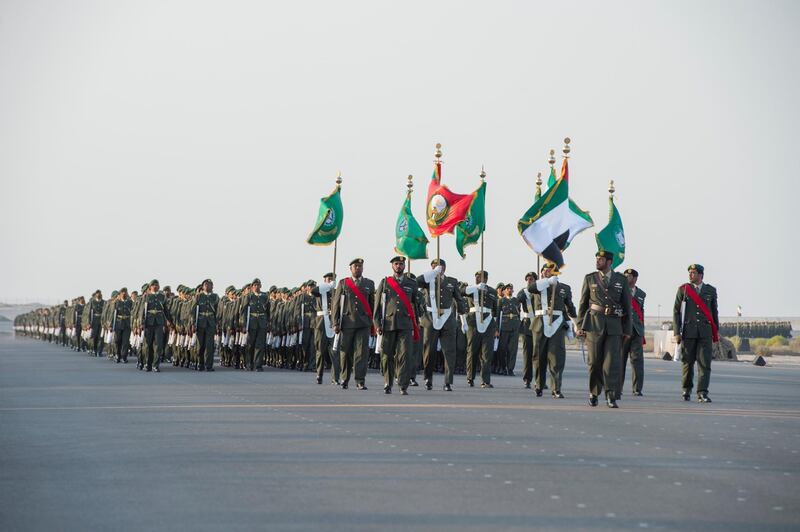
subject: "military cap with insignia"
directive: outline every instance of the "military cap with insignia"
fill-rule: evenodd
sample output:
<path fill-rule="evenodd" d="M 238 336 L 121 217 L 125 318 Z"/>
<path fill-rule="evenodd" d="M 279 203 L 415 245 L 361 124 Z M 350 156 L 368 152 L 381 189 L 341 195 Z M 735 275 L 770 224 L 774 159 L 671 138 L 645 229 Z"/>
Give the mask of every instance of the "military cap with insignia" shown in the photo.
<path fill-rule="evenodd" d="M 361 258 L 355 258 L 348 264 L 351 266 L 355 264 L 363 264 L 364 262 L 365 261 Z"/>
<path fill-rule="evenodd" d="M 335 277 L 334 273 L 333 272 L 329 272 L 324 275 L 323 274 L 323 278 L 331 278 L 331 279 Z"/>
<path fill-rule="evenodd" d="M 119 294 L 119 292 L 115 290 L 113 292 L 112 290 L 111 297 L 113 298 L 117 297 Z"/>
<path fill-rule="evenodd" d="M 271 285 L 268 291 L 269 293 L 273 293 L 277 291 L 277 287 L 275 285 Z"/>
<path fill-rule="evenodd" d="M 529 272 L 525 274 L 524 278 L 527 280 L 530 278 L 532 278 L 536 279 L 537 277 L 536 273 L 534 272 Z"/>
<path fill-rule="evenodd" d="M 497 284 L 496 288 L 497 290 L 501 290 L 505 288 L 505 284 L 501 282 Z"/>
<path fill-rule="evenodd" d="M 394 256 L 389 262 L 392 263 L 399 262 L 403 262 L 403 264 L 406 260 L 407 259 L 403 256 L 397 255 L 398 256 Z"/>
<path fill-rule="evenodd" d="M 255 278 L 250 284 L 252 285 L 256 284 L 260 285 L 262 284 L 259 278 Z"/>
<path fill-rule="evenodd" d="M 229 285 L 225 290 L 225 292 L 226 294 L 231 292 L 235 292 L 236 290 L 234 286 L 233 285 Z"/>
<path fill-rule="evenodd" d="M 482 274 L 488 276 L 488 272 L 485 270 L 479 270 L 474 273 L 475 276 L 479 276 Z"/>
<path fill-rule="evenodd" d="M 690 264 L 687 271 L 694 270 L 699 274 L 704 274 L 704 267 L 700 264 L 695 264 L 697 263 L 693 264 Z"/>
<path fill-rule="evenodd" d="M 602 250 L 598 250 L 596 254 L 594 255 L 597 257 L 602 257 L 611 260 L 613 260 L 613 254 L 609 251 Z"/>
<path fill-rule="evenodd" d="M 119 289 L 119 293 L 126 292 L 128 291 L 127 287 L 123 287 Z"/>
<path fill-rule="evenodd" d="M 446 261 L 443 259 L 433 259 L 431 262 L 431 266 L 434 267 L 434 268 L 440 264 L 444 266 L 446 266 Z"/>
<path fill-rule="evenodd" d="M 628 268 L 623 272 L 625 276 L 626 275 L 631 275 L 635 277 L 638 277 L 639 275 L 638 271 L 632 268 Z"/>

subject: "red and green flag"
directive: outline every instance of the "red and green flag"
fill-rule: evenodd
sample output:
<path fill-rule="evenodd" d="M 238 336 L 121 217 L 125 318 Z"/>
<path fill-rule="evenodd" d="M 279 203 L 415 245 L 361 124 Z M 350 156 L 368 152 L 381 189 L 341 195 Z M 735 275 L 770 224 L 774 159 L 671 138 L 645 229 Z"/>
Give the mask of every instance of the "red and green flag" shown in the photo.
<path fill-rule="evenodd" d="M 464 247 L 478 242 L 485 228 L 485 199 L 486 183 L 482 182 L 478 189 L 471 195 L 473 199 L 463 222 L 456 225 L 456 245 L 459 255 L 465 259 Z"/>
<path fill-rule="evenodd" d="M 446 186 L 441 184 L 441 162 L 436 162 L 428 191 L 426 212 L 427 224 L 432 237 L 437 237 L 443 234 L 453 233 L 456 225 L 464 221 L 474 198 L 474 194 L 457 194 L 453 192 Z"/>

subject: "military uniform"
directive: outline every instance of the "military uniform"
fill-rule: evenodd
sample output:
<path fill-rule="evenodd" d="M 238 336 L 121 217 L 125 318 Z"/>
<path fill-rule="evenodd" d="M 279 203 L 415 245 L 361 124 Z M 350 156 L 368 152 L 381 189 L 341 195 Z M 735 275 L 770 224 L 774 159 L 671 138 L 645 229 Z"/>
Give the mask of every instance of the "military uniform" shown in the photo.
<path fill-rule="evenodd" d="M 127 363 L 128 352 L 130 343 L 131 327 L 131 322 L 133 307 L 133 302 L 130 298 L 121 296 L 115 301 L 114 308 L 115 313 L 113 326 L 114 330 L 117 356 L 117 362 L 122 362 Z"/>
<path fill-rule="evenodd" d="M 164 332 L 167 322 L 171 322 L 172 318 L 166 306 L 166 298 L 163 292 L 149 292 L 143 296 L 141 319 L 144 330 L 144 342 L 146 346 L 146 354 L 145 363 L 147 371 L 159 371 L 159 366 L 164 346 Z M 158 285 L 157 281 L 152 281 L 149 286 Z"/>
<path fill-rule="evenodd" d="M 214 351 L 214 339 L 218 326 L 218 320 L 217 311 L 219 304 L 219 296 L 212 292 L 198 292 L 195 296 L 193 303 L 193 312 L 195 316 L 195 334 L 197 335 L 198 361 L 200 371 L 213 371 Z M 208 282 L 207 279 L 204 284 Z"/>
<path fill-rule="evenodd" d="M 331 384 L 338 384 L 340 377 L 340 362 L 338 354 L 332 351 L 334 332 L 334 324 L 331 314 L 335 285 L 331 282 L 323 285 L 315 286 L 311 289 L 311 294 L 314 299 L 314 306 L 315 316 L 311 323 L 314 331 L 314 345 L 316 357 L 315 366 L 318 384 L 322 383 L 323 376 L 326 360 L 330 360 L 331 368 Z M 328 316 L 327 325 L 324 317 Z M 332 274 L 326 277 L 332 279 Z"/>
<path fill-rule="evenodd" d="M 536 371 L 536 381 L 534 386 L 537 396 L 541 396 L 541 392 L 544 388 L 545 373 L 549 365 L 551 394 L 555 397 L 563 398 L 561 391 L 563 374 L 566 358 L 565 337 L 570 325 L 569 317 L 576 317 L 576 310 L 572 300 L 571 287 L 556 280 L 555 284 L 549 281 L 552 277 L 532 283 L 528 289 L 532 296 L 534 318 L 531 322 L 531 330 L 533 337 L 533 343 L 536 353 L 533 357 L 537 364 Z M 552 323 L 556 322 L 560 315 L 562 319 L 561 325 L 551 331 L 549 337 L 545 325 L 545 318 L 552 319 Z M 550 313 L 552 308 L 552 318 Z"/>
<path fill-rule="evenodd" d="M 373 320 L 372 309 L 365 306 L 348 285 L 344 278 L 338 284 L 333 299 L 333 305 L 332 314 L 334 326 L 338 327 L 340 336 L 339 340 L 341 381 L 343 388 L 347 388 L 352 372 L 358 387 L 365 387 L 365 382 L 369 349 L 369 341 Z M 373 281 L 362 276 L 358 278 L 350 277 L 352 282 L 362 295 L 367 305 L 372 305 L 375 295 L 375 286 Z"/>
<path fill-rule="evenodd" d="M 449 276 L 441 276 L 433 282 L 434 290 L 432 295 L 429 283 L 425 281 L 425 276 L 421 276 L 416 279 L 421 290 L 421 301 L 425 306 L 425 312 L 421 317 L 421 323 L 423 331 L 423 367 L 425 384 L 427 389 L 432 389 L 434 367 L 437 351 L 440 345 L 444 360 L 444 390 L 451 391 L 457 355 L 457 332 L 459 328 L 458 316 L 465 313 L 467 309 L 466 303 L 462 295 L 457 279 Z M 434 323 L 434 315 L 435 309 L 430 295 L 441 313 L 450 309 L 450 314 L 444 323 Z M 435 260 L 432 265 L 436 265 Z"/>
<path fill-rule="evenodd" d="M 416 316 L 414 310 L 418 304 L 418 297 L 417 282 L 404 275 L 394 276 L 380 280 L 374 301 L 374 325 L 376 329 L 382 330 L 381 361 L 381 368 L 384 378 L 384 391 L 391 391 L 396 375 L 401 392 L 406 392 L 410 380 L 408 364 L 413 356 L 413 340 L 419 338 L 419 333 L 416 327 Z M 397 284 L 409 303 L 411 308 L 407 308 L 397 291 L 392 286 L 392 280 Z"/>
<path fill-rule="evenodd" d="M 501 297 L 498 303 L 500 336 L 497 354 L 500 359 L 498 369 L 501 374 L 505 374 L 513 376 L 518 352 L 520 325 L 521 324 L 519 311 L 520 305 L 519 300 L 514 296 L 508 297 Z"/>
<path fill-rule="evenodd" d="M 622 394 L 625 382 L 627 363 L 630 358 L 632 370 L 632 390 L 634 395 L 641 395 L 644 376 L 644 357 L 643 350 L 645 331 L 645 326 L 643 321 L 646 293 L 636 286 L 631 291 L 633 312 L 631 316 L 632 328 L 632 335 L 627 339 L 623 341 L 620 369 L 620 379 L 617 393 Z M 625 274 L 634 274 L 638 279 L 638 272 L 632 269 L 626 269 Z M 641 318 L 636 310 L 636 305 L 642 314 Z"/>
<path fill-rule="evenodd" d="M 268 295 L 262 292 L 251 291 L 244 299 L 241 311 L 240 321 L 244 326 L 247 334 L 246 365 L 249 370 L 263 371 L 264 359 L 270 314 L 270 308 Z M 262 284 L 256 278 L 250 286 Z"/>
<path fill-rule="evenodd" d="M 520 304 L 521 312 L 521 334 L 523 342 L 523 371 L 522 376 L 525 387 L 529 389 L 533 378 L 533 338 L 531 328 L 532 319 L 534 315 L 532 298 L 532 294 L 526 288 L 521 289 L 516 296 Z M 526 283 L 537 278 L 533 272 L 529 272 L 526 276 Z"/>
<path fill-rule="evenodd" d="M 716 288 L 701 281 L 699 285 L 683 284 L 678 288 L 673 311 L 673 331 L 681 337 L 682 385 L 684 399 L 688 400 L 693 387 L 694 369 L 695 362 L 698 368 L 698 379 L 697 386 L 698 400 L 709 403 L 708 394 L 710 379 L 713 342 L 719 341 L 718 332 L 719 323 L 717 293 Z M 693 290 L 699 297 L 710 314 L 711 321 L 689 294 L 688 290 Z M 704 269 L 700 264 L 694 264 L 688 267 L 703 275 Z M 683 315 L 680 314 L 683 306 Z"/>
<path fill-rule="evenodd" d="M 622 335 L 631 335 L 631 297 L 626 278 L 622 274 L 612 271 L 605 275 L 601 272 L 597 271 L 585 276 L 581 293 L 578 316 L 578 322 L 581 329 L 586 333 L 588 353 L 590 403 L 595 406 L 605 387 L 607 401 L 611 407 L 616 407 L 616 395 L 619 382 L 619 370 L 620 352 L 622 345 Z M 600 253 L 606 253 L 609 260 L 612 255 L 606 251 Z"/>
<path fill-rule="evenodd" d="M 484 283 L 466 287 L 462 293 L 467 299 L 469 306 L 467 321 L 468 328 L 467 333 L 466 372 L 468 386 L 473 386 L 476 370 L 476 363 L 480 359 L 481 371 L 481 386 L 491 388 L 491 374 L 493 354 L 493 346 L 497 324 L 496 320 L 498 312 L 498 298 L 496 289 L 488 286 Z M 476 316 L 480 316 L 482 322 L 486 324 L 486 328 L 482 332 L 478 328 Z M 480 275 L 479 271 L 476 276 Z"/>

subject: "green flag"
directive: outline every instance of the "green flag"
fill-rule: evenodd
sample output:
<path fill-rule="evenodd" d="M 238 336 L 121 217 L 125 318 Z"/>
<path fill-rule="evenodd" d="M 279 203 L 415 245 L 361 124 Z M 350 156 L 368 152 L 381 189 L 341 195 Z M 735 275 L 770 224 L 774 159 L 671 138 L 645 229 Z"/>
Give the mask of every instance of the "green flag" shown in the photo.
<path fill-rule="evenodd" d="M 460 223 L 456 226 L 456 244 L 457 250 L 461 257 L 465 258 L 464 246 L 477 243 L 485 229 L 485 195 L 486 183 L 482 182 L 480 186 L 473 194 L 473 199 L 464 221 Z"/>
<path fill-rule="evenodd" d="M 427 248 L 428 240 L 423 230 L 414 217 L 411 211 L 411 202 L 410 197 L 407 197 L 401 208 L 396 224 L 396 242 L 395 251 L 400 254 L 412 259 L 420 259 L 427 258 Z"/>
<path fill-rule="evenodd" d="M 612 197 L 609 198 L 610 207 L 608 224 L 600 232 L 596 234 L 596 239 L 599 251 L 609 251 L 613 253 L 612 269 L 617 267 L 624 261 L 625 253 L 625 240 L 623 224 L 619 213 L 615 205 Z"/>
<path fill-rule="evenodd" d="M 321 198 L 318 216 L 313 230 L 306 241 L 313 245 L 328 245 L 336 240 L 341 232 L 343 219 L 343 208 L 340 193 L 340 187 L 338 186 L 329 196 Z"/>

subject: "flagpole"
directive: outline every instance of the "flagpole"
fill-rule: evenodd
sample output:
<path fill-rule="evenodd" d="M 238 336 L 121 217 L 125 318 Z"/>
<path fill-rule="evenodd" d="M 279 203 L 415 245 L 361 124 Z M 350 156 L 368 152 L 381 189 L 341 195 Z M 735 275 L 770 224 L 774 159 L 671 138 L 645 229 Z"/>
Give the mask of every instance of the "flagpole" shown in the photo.
<path fill-rule="evenodd" d="M 570 148 L 569 144 L 571 139 L 567 136 L 564 140 L 564 145 L 562 149 L 563 156 L 564 162 L 569 158 Z M 550 316 L 550 322 L 552 323 L 553 314 L 555 302 L 556 291 L 554 287 L 551 300 L 548 311 Z M 554 150 L 551 150 L 551 153 L 549 161 L 551 161 L 551 168 L 555 162 Z"/>
<path fill-rule="evenodd" d="M 484 274 L 484 236 L 485 230 L 481 230 L 481 255 L 480 264 L 481 278 L 481 282 L 483 282 Z M 482 322 L 483 319 L 484 292 L 486 291 L 480 290 L 480 307 L 479 311 L 481 320 Z M 483 165 L 480 174 L 481 183 L 482 185 L 485 181 L 486 174 Z M 485 214 L 484 219 L 485 221 Z"/>
<path fill-rule="evenodd" d="M 435 161 L 439 183 L 440 185 L 442 180 L 441 173 L 441 158 L 442 156 L 441 143 L 437 143 L 436 146 L 435 157 Z M 440 303 L 441 301 L 441 282 L 438 274 L 436 277 L 436 308 L 437 314 L 436 319 L 438 320 L 441 315 Z M 436 254 L 437 268 L 440 264 L 440 235 L 437 235 L 436 240 Z"/>
<path fill-rule="evenodd" d="M 409 174 L 407 178 L 407 199 L 410 200 L 412 195 L 413 187 L 413 175 Z M 411 273 L 411 266 L 412 258 L 407 256 L 408 269 L 408 273 Z"/>
<path fill-rule="evenodd" d="M 614 181 L 612 178 L 609 183 L 609 189 L 608 187 L 609 197 L 609 223 L 611 219 L 613 214 L 613 202 L 615 190 Z M 616 259 L 612 260 L 612 266 L 614 261 Z"/>
<path fill-rule="evenodd" d="M 536 193 L 537 201 L 541 196 L 541 189 L 542 185 L 541 172 L 537 172 L 536 189 Z M 540 262 L 542 257 L 537 253 L 537 266 L 536 277 L 540 276 L 541 268 Z"/>
<path fill-rule="evenodd" d="M 337 254 L 338 246 L 338 236 L 334 241 L 333 265 L 332 273 L 333 273 L 335 279 L 336 273 Z M 335 181 L 337 186 L 337 191 L 341 189 L 342 179 L 341 175 L 341 171 L 337 172 L 337 177 Z"/>

